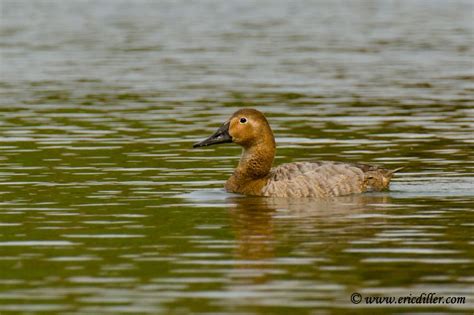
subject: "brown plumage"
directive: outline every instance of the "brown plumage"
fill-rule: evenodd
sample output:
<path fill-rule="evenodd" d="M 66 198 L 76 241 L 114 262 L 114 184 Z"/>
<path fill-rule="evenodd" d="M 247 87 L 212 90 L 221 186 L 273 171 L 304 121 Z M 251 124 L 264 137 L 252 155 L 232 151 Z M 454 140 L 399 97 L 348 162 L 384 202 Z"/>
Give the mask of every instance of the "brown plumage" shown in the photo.
<path fill-rule="evenodd" d="M 369 191 L 381 191 L 389 188 L 389 184 L 393 174 L 402 168 L 391 171 L 380 167 L 364 164 L 359 164 L 323 161 L 313 162 L 298 162 L 285 164 L 272 168 L 273 161 L 275 154 L 275 143 L 273 133 L 266 119 L 262 113 L 254 109 L 241 109 L 233 114 L 231 118 L 220 127 L 217 132 L 205 140 L 195 144 L 194 147 L 200 147 L 215 144 L 232 142 L 243 146 L 243 153 L 239 163 L 233 174 L 225 184 L 226 191 L 248 195 L 275 197 L 303 197 L 324 198 L 347 195 Z"/>

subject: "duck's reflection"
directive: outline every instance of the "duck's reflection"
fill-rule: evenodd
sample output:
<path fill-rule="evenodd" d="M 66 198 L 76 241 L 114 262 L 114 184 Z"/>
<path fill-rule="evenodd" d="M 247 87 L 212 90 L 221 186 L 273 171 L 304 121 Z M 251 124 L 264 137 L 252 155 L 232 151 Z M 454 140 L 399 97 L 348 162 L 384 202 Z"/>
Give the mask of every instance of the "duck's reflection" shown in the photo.
<path fill-rule="evenodd" d="M 238 258 L 245 260 L 252 260 L 265 259 L 274 256 L 274 237 L 273 217 L 275 213 L 275 208 L 271 207 L 263 198 L 244 198 L 238 197 L 229 199 L 229 209 L 232 221 L 232 225 L 236 236 L 238 246 L 236 254 Z"/>
<path fill-rule="evenodd" d="M 343 237 L 355 237 L 346 231 L 352 228 L 351 216 L 361 215 L 390 202 L 390 197 L 386 195 L 373 195 L 367 194 L 342 197 L 326 201 L 306 199 L 273 198 L 253 197 L 230 197 L 226 199 L 236 240 L 235 258 L 239 263 L 237 268 L 242 269 L 257 270 L 261 272 L 254 272 L 251 281 L 255 283 L 265 282 L 268 277 L 268 271 L 277 267 L 279 258 L 293 257 L 293 253 L 285 253 L 283 249 L 281 254 L 277 254 L 277 248 L 290 248 L 294 251 L 298 244 L 317 241 L 322 243 L 320 247 L 326 253 L 341 250 L 340 246 L 346 246 L 347 242 Z M 340 235 L 339 242 L 332 242 L 330 238 L 336 235 L 326 237 L 325 235 L 332 232 L 336 233 L 342 230 L 346 233 Z M 354 228 L 361 230 L 360 226 L 354 225 Z M 320 256 L 316 252 L 314 256 Z"/>

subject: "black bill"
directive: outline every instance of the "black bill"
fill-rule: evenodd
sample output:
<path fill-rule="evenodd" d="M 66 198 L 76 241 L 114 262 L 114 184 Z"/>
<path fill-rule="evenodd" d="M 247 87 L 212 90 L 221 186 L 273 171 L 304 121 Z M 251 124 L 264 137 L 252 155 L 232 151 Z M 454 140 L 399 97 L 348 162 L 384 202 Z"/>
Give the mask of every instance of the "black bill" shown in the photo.
<path fill-rule="evenodd" d="M 229 122 L 226 122 L 212 135 L 206 139 L 193 145 L 193 148 L 200 147 L 208 146 L 211 145 L 224 143 L 228 143 L 232 142 L 232 138 L 229 133 Z"/>

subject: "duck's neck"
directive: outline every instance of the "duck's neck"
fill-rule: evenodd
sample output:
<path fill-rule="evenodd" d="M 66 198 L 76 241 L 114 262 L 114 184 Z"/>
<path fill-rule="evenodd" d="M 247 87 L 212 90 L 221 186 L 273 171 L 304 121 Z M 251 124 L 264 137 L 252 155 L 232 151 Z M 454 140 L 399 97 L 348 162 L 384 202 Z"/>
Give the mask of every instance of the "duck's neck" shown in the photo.
<path fill-rule="evenodd" d="M 269 173 L 271 169 L 273 162 L 275 154 L 275 146 L 274 142 L 271 142 L 267 144 L 261 144 L 253 146 L 246 148 L 244 147 L 242 155 L 238 165 L 233 175 L 234 176 L 241 180 L 253 180 L 260 179 L 266 177 Z"/>
<path fill-rule="evenodd" d="M 262 189 L 266 184 L 272 165 L 275 153 L 275 145 L 273 140 L 272 142 L 264 146 L 255 146 L 247 148 L 244 147 L 243 153 L 238 165 L 233 174 L 227 181 L 225 185 L 226 190 L 230 192 L 239 193 L 249 195 L 255 195 L 259 196 L 263 194 Z"/>
<path fill-rule="evenodd" d="M 238 165 L 233 174 L 228 180 L 225 185 L 226 190 L 230 192 L 240 193 L 250 195 L 262 195 L 262 189 L 266 184 L 272 166 L 276 151 L 275 142 L 271 129 L 261 132 L 261 135 L 256 142 L 246 143 L 241 144 L 243 147 L 243 152 Z"/>

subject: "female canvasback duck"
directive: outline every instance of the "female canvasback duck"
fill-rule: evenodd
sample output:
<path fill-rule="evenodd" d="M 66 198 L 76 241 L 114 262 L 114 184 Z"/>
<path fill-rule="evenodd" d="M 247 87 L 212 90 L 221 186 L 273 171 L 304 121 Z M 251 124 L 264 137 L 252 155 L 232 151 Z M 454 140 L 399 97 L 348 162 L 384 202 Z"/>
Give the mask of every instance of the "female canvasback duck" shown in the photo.
<path fill-rule="evenodd" d="M 193 145 L 194 148 L 223 143 L 235 143 L 243 147 L 243 153 L 237 167 L 232 175 L 225 184 L 225 189 L 229 192 L 247 195 L 277 197 L 298 197 L 325 198 L 388 189 L 390 181 L 394 173 L 401 169 L 390 170 L 370 165 L 324 161 L 310 162 L 298 162 L 283 164 L 272 169 L 276 148 L 273 133 L 268 122 L 263 114 L 257 110 L 246 108 L 237 111 L 210 137 Z"/>

